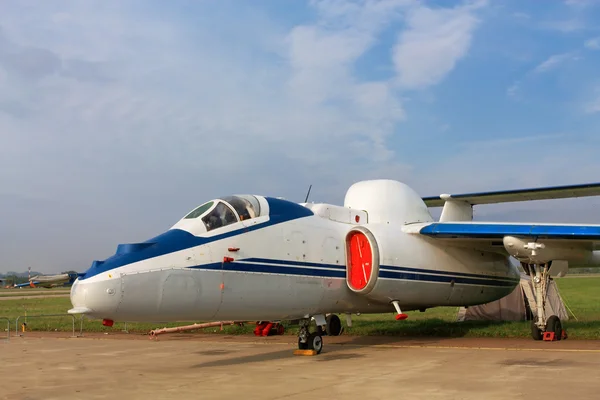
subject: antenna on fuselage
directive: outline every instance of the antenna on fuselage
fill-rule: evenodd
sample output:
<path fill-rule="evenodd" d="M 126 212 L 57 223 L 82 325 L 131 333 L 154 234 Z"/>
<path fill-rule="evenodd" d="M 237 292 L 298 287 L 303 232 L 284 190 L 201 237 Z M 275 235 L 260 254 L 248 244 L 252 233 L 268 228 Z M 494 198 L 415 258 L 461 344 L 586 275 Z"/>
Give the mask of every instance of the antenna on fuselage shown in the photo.
<path fill-rule="evenodd" d="M 312 186 L 312 183 L 309 187 L 304 203 L 307 203 L 308 201 L 308 200 Z"/>

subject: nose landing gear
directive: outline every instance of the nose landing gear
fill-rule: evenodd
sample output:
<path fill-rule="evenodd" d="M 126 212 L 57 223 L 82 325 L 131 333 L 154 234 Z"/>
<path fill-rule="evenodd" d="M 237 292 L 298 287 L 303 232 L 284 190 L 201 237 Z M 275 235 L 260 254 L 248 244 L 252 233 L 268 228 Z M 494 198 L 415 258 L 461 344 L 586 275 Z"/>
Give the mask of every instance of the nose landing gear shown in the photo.
<path fill-rule="evenodd" d="M 316 331 L 311 333 L 309 330 L 311 319 L 307 318 L 300 321 L 300 329 L 298 335 L 298 350 L 314 350 L 316 354 L 320 354 L 322 350 L 323 346 L 322 334 L 323 334 L 321 326 L 317 326 Z"/>
<path fill-rule="evenodd" d="M 320 354 L 323 347 L 323 336 L 338 336 L 342 334 L 343 330 L 342 324 L 338 316 L 334 314 L 327 314 L 326 316 L 322 314 L 311 316 L 307 316 L 299 321 L 300 328 L 298 334 L 298 350 L 303 351 L 314 351 L 311 355 Z M 311 325 L 313 318 L 316 326 L 313 332 L 311 332 Z M 347 325 L 351 326 L 350 321 Z"/>

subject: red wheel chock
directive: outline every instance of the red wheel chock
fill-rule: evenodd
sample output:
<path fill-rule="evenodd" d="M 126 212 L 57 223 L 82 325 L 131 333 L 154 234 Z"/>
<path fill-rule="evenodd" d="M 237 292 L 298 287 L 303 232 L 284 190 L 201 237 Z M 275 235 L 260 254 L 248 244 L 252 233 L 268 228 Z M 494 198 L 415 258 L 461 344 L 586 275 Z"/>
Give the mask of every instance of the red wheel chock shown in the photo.
<path fill-rule="evenodd" d="M 262 331 L 262 336 L 269 336 L 270 331 L 274 324 L 270 322 L 269 321 L 264 327 Z"/>
<path fill-rule="evenodd" d="M 543 341 L 551 341 L 564 340 L 568 338 L 567 332 L 563 329 L 561 332 L 560 339 L 556 336 L 555 332 L 544 332 L 543 335 Z"/>
<path fill-rule="evenodd" d="M 262 333 L 267 323 L 265 322 L 260 322 L 256 324 L 256 327 L 253 332 L 254 332 L 255 336 L 262 336 Z"/>
<path fill-rule="evenodd" d="M 268 322 L 261 321 L 256 324 L 256 327 L 253 332 L 256 336 L 284 335 L 284 326 L 278 323 Z"/>
<path fill-rule="evenodd" d="M 554 332 L 544 332 L 543 335 L 543 341 L 553 341 L 557 340 Z"/>

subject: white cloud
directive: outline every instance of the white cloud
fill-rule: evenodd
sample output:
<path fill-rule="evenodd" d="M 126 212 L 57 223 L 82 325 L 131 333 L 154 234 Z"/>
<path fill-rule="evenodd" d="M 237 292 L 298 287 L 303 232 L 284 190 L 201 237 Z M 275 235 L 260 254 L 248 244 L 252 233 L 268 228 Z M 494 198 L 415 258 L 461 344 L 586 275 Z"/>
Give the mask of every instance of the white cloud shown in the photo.
<path fill-rule="evenodd" d="M 295 26 L 286 37 L 288 48 L 287 56 L 291 67 L 291 76 L 286 83 L 287 93 L 297 106 L 308 114 L 312 114 L 310 108 L 317 107 L 316 115 L 323 110 L 335 111 L 337 118 L 342 119 L 330 125 L 327 136 L 339 138 L 344 135 L 352 137 L 356 143 L 363 143 L 364 138 L 371 140 L 374 160 L 388 160 L 392 153 L 385 147 L 385 137 L 393 131 L 394 125 L 405 116 L 398 95 L 387 81 L 359 81 L 353 71 L 354 63 L 372 47 L 381 31 L 385 29 L 389 23 L 401 16 L 401 11 L 412 2 L 403 0 L 391 0 L 359 3 L 339 0 L 329 1 L 316 1 L 312 3 L 318 11 L 319 19 L 315 24 Z M 317 137 L 322 138 L 324 133 L 318 132 Z"/>
<path fill-rule="evenodd" d="M 572 133 L 555 134 L 523 135 L 513 134 L 487 141 L 466 142 L 449 149 L 450 156 L 436 165 L 432 165 L 428 170 L 420 170 L 412 185 L 423 195 L 433 195 L 441 193 L 467 193 L 471 192 L 528 188 L 596 182 L 600 173 L 600 163 L 586 164 L 586 168 L 581 168 L 581 164 L 573 161 L 583 159 L 593 159 L 600 143 L 600 138 L 579 136 L 574 141 Z M 578 201 L 571 200 L 543 202 L 525 202 L 494 206 L 480 206 L 475 209 L 477 220 L 534 221 L 572 223 L 600 223 L 600 216 L 593 210 L 600 206 L 600 197 Z"/>
<path fill-rule="evenodd" d="M 545 72 L 552 69 L 569 60 L 575 60 L 578 58 L 571 52 L 566 53 L 556 54 L 551 56 L 547 59 L 535 67 L 533 71 L 535 73 L 540 73 Z"/>
<path fill-rule="evenodd" d="M 600 50 L 600 37 L 594 37 L 596 38 L 592 38 L 585 41 L 584 46 L 589 49 L 596 50 Z"/>
<path fill-rule="evenodd" d="M 353 63 L 368 49 L 395 9 L 406 2 L 365 3 L 359 7 L 349 2 L 315 2 L 321 16 L 315 24 L 295 27 L 285 38 L 267 26 L 264 33 L 246 35 L 246 42 L 236 48 L 206 30 L 199 30 L 193 43 L 173 26 L 162 27 L 142 17 L 131 27 L 126 24 L 102 24 L 97 21 L 127 18 L 127 11 L 118 14 L 97 12 L 81 7 L 61 13 L 58 22 L 28 14 L 44 30 L 60 34 L 56 37 L 40 38 L 33 32 L 26 32 L 15 23 L 10 28 L 12 45 L 24 51 L 34 44 L 59 63 L 66 65 L 73 76 L 90 76 L 90 60 L 99 60 L 113 77 L 113 82 L 96 81 L 80 82 L 70 77 L 57 75 L 54 67 L 41 59 L 34 63 L 22 64 L 32 57 L 22 57 L 11 64 L 6 59 L 3 66 L 21 74 L 44 77 L 45 81 L 37 84 L 27 79 L 6 86 L 4 103 L 11 103 L 14 110 L 20 105 L 31 112 L 38 111 L 28 123 L 37 123 L 67 142 L 74 150 L 84 146 L 109 154 L 115 138 L 129 154 L 147 163 L 171 162 L 184 167 L 200 168 L 222 158 L 217 152 L 206 152 L 200 161 L 192 155 L 216 137 L 240 144 L 233 151 L 240 162 L 252 163 L 252 155 L 240 149 L 250 147 L 260 152 L 282 145 L 283 140 L 295 144 L 286 148 L 285 155 L 294 158 L 311 158 L 309 149 L 319 144 L 329 146 L 343 137 L 345 143 L 364 142 L 379 155 L 388 153 L 384 140 L 404 114 L 399 100 L 386 82 L 360 81 L 351 70 Z M 263 59 L 270 57 L 255 39 L 263 34 L 278 45 L 278 52 L 289 54 L 289 64 Z M 349 159 L 353 156 L 366 160 L 361 154 L 350 153 L 342 146 L 331 146 L 328 156 Z M 65 24 L 82 35 L 60 36 Z M 21 124 L 12 113 L 4 123 Z M 22 134 L 16 141 L 25 146 L 29 138 Z M 47 71 L 26 69 L 27 64 L 39 69 L 47 65 Z M 63 129 L 69 124 L 78 127 L 77 132 Z M 225 144 L 213 143 L 220 151 L 228 148 Z M 36 94 L 36 98 L 23 97 L 30 91 Z M 47 143 L 52 148 L 58 148 L 57 143 Z M 60 92 L 61 102 L 54 101 Z M 143 45 L 147 39 L 153 45 Z M 94 28 L 84 29 L 85 23 Z M 194 53 L 187 53 L 194 46 Z"/>
<path fill-rule="evenodd" d="M 458 61 L 466 55 L 471 43 L 472 35 L 479 22 L 474 15 L 474 10 L 481 7 L 483 3 L 473 5 L 463 6 L 447 9 L 420 7 L 411 10 L 408 16 L 408 28 L 399 35 L 398 41 L 393 50 L 393 58 L 397 73 L 397 84 L 405 88 L 421 88 L 435 84 L 442 80 L 455 66 Z"/>
<path fill-rule="evenodd" d="M 9 205 L 0 209 L 0 242 L 12 245 L 0 252 L 0 268 L 22 269 L 22 265 L 40 266 L 43 271 L 72 268 L 80 270 L 95 258 L 109 255 L 117 241 L 143 240 L 169 226 L 187 210 L 208 198 L 233 192 L 250 192 L 301 198 L 307 184 L 312 182 L 325 200 L 340 195 L 338 186 L 375 171 L 407 171 L 407 167 L 393 160 L 387 141 L 405 115 L 400 99 L 388 82 L 360 79 L 351 67 L 372 45 L 378 35 L 407 2 L 401 1 L 368 2 L 314 1 L 320 17 L 313 24 L 285 28 L 250 6 L 236 13 L 200 12 L 190 27 L 133 3 L 42 4 L 32 8 L 22 3 L 3 3 L 0 7 L 0 115 L 0 201 Z M 29 205 L 54 208 L 38 220 L 40 228 L 33 234 L 19 228 L 20 222 L 32 216 Z M 36 253 L 27 252 L 23 246 L 32 241 L 43 243 Z M 79 243 L 75 252 L 60 252 L 74 242 Z M 88 213 L 94 214 L 94 229 L 90 230 Z M 218 24 L 209 24 L 216 14 L 223 20 Z M 17 238 L 29 234 L 27 242 Z M 66 231 L 55 235 L 58 226 Z"/>
<path fill-rule="evenodd" d="M 311 2 L 318 15 L 311 23 L 293 26 L 273 19 L 253 5 L 220 6 L 226 9 L 206 8 L 194 14 L 194 21 L 179 21 L 173 7 L 157 10 L 137 2 L 39 3 L 33 7 L 21 2 L 3 3 L 0 7 L 0 177 L 0 201 L 9 205 L 0 209 L 0 243 L 11 244 L 0 251 L 0 268 L 22 269 L 21 265 L 39 266 L 42 272 L 61 268 L 83 270 L 92 259 L 111 255 L 117 242 L 143 240 L 167 228 L 184 213 L 206 199 L 233 192 L 253 192 L 302 200 L 307 184 L 314 183 L 313 193 L 324 201 L 341 202 L 345 189 L 355 180 L 378 177 L 405 179 L 413 173 L 411 167 L 397 160 L 387 141 L 403 142 L 398 125 L 406 116 L 399 87 L 424 87 L 441 81 L 467 52 L 477 21 L 473 14 L 479 4 L 448 9 L 431 9 L 409 0 L 358 1 L 328 0 Z M 366 79 L 355 72 L 356 63 L 374 47 L 385 29 L 408 16 L 408 26 L 393 53 L 399 79 Z M 35 233 L 24 223 L 37 215 Z M 31 242 L 39 243 L 40 253 L 26 251 Z M 52 210 L 40 216 L 39 209 Z M 404 56 L 415 58 L 405 64 Z"/>

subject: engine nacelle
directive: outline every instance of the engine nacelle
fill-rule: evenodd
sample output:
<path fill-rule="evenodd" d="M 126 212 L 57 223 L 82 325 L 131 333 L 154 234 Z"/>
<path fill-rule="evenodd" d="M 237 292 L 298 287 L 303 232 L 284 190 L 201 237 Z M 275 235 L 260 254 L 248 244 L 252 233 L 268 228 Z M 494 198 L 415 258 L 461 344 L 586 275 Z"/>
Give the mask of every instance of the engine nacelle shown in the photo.
<path fill-rule="evenodd" d="M 345 197 L 344 206 L 349 209 L 366 211 L 368 221 L 367 225 L 353 227 L 346 235 L 346 282 L 350 290 L 375 301 L 388 301 L 398 295 L 398 285 L 387 283 L 379 279 L 380 271 L 380 263 L 386 264 L 382 253 L 386 248 L 386 257 L 393 257 L 400 251 L 398 239 L 404 235 L 401 230 L 402 225 L 410 223 L 427 222 L 432 222 L 433 219 L 421 197 L 410 187 L 400 182 L 392 180 L 369 180 L 356 183 L 349 188 Z M 419 238 L 405 237 L 404 243 L 416 242 Z"/>
<path fill-rule="evenodd" d="M 407 185 L 397 181 L 391 180 L 370 180 L 358 182 L 352 185 L 348 190 L 345 197 L 344 206 L 357 210 L 366 210 L 369 223 L 394 224 L 402 224 L 424 222 L 432 222 L 433 219 L 427 207 L 420 196 L 412 189 Z"/>
<path fill-rule="evenodd" d="M 380 270 L 387 262 L 399 255 L 398 243 L 397 239 L 403 234 L 397 228 L 382 224 L 374 225 L 363 226 L 356 226 L 349 230 L 345 238 L 346 254 L 346 283 L 348 288 L 355 293 L 377 302 L 388 302 L 402 295 L 402 285 L 395 281 L 381 279 L 381 275 L 385 276 L 386 272 Z"/>

